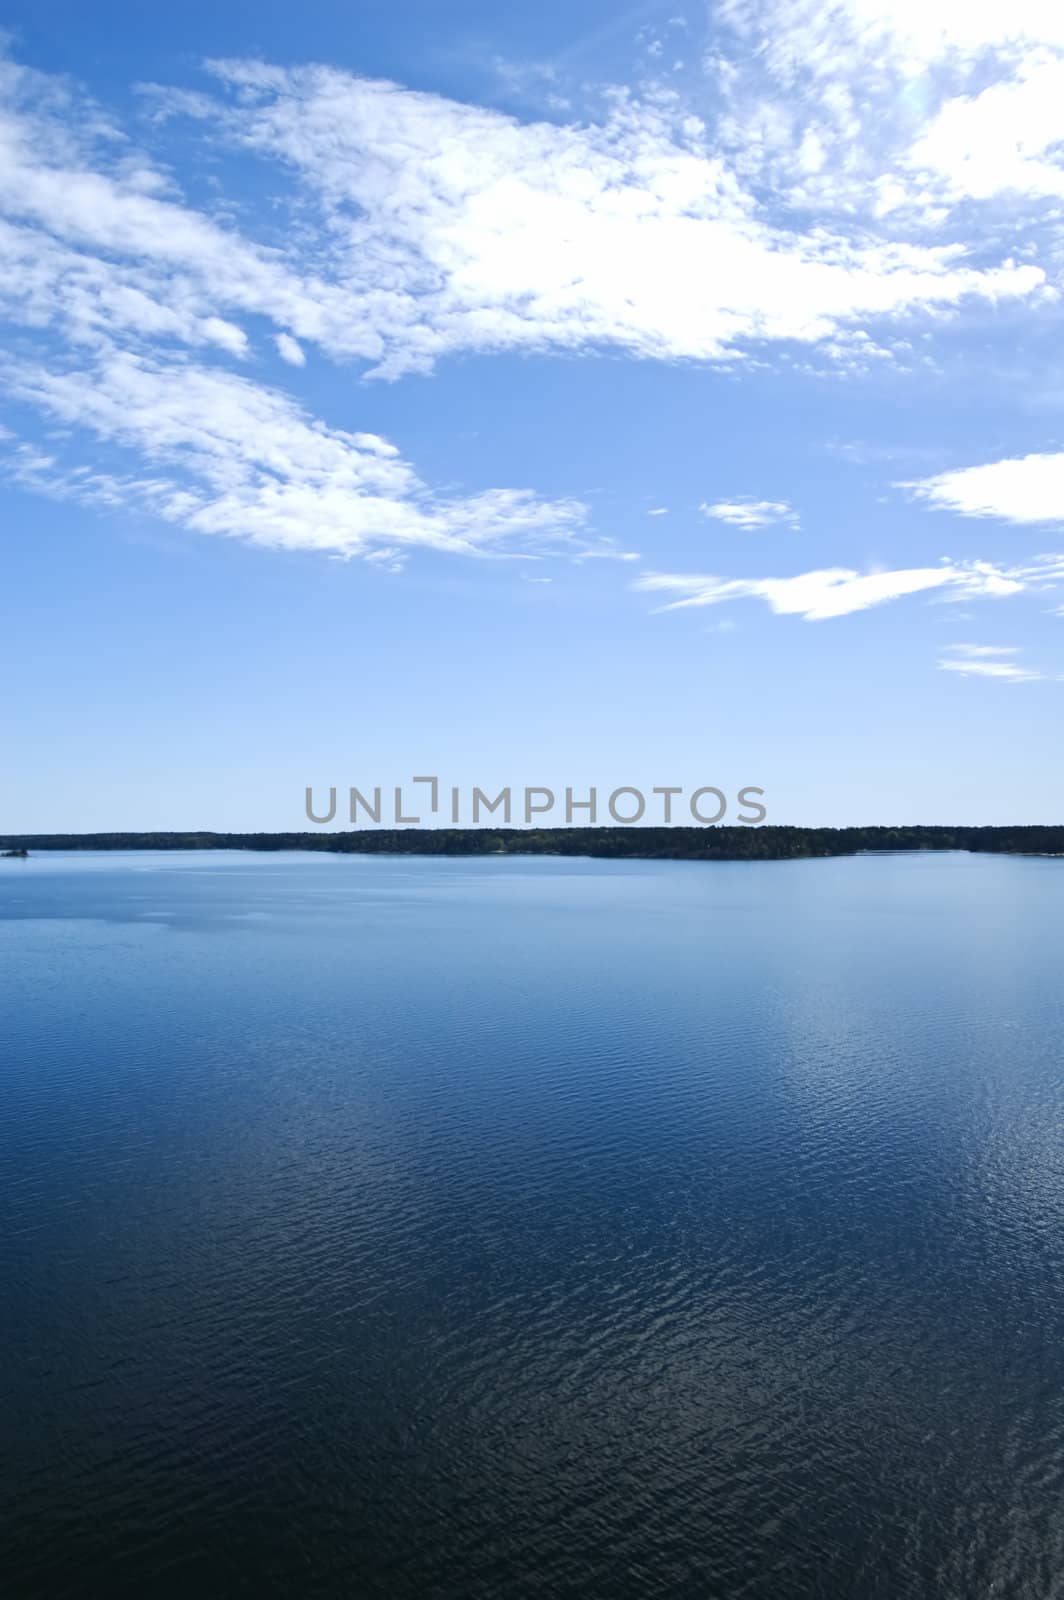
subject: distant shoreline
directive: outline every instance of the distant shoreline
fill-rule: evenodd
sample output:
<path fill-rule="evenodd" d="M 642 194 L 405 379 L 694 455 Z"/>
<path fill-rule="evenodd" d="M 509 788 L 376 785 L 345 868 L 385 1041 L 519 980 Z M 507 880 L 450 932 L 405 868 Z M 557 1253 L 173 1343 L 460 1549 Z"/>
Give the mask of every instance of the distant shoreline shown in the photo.
<path fill-rule="evenodd" d="M 934 825 L 822 828 L 761 826 L 544 828 L 540 829 L 443 828 L 365 829 L 344 831 L 233 833 L 191 831 L 0 835 L 0 852 L 24 849 L 31 853 L 55 851 L 186 850 L 301 851 L 332 854 L 446 856 L 547 856 L 658 860 L 772 860 L 809 859 L 903 851 L 960 851 L 1064 858 L 1064 825 L 955 827 Z"/>

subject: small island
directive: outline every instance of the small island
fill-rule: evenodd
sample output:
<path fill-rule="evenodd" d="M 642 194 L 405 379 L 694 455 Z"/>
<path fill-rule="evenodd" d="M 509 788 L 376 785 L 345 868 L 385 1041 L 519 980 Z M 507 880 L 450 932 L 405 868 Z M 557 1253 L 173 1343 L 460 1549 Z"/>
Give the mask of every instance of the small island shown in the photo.
<path fill-rule="evenodd" d="M 29 851 L 24 846 L 2 850 L 0 854 L 4 859 L 27 859 L 29 855 Z"/>

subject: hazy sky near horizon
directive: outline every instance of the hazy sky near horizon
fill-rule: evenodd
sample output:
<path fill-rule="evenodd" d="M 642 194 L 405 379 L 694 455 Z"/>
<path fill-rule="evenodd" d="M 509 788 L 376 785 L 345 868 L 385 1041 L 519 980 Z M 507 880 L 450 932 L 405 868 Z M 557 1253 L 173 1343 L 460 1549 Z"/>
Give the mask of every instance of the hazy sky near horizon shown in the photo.
<path fill-rule="evenodd" d="M 301 828 L 304 786 L 392 784 L 423 772 L 461 786 L 760 785 L 773 823 L 1059 821 L 1064 807 L 1064 437 L 1059 352 L 1064 323 L 1064 8 L 1047 0 L 721 0 L 714 4 L 501 6 L 473 1 L 145 6 L 12 0 L 0 60 L 0 503 L 6 672 L 0 832 L 118 828 Z"/>

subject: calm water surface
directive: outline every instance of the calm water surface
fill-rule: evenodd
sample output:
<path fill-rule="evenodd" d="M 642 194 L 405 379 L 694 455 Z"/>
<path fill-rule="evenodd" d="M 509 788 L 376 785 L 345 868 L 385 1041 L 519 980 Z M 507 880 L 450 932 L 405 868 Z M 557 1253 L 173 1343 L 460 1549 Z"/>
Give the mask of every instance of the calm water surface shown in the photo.
<path fill-rule="evenodd" d="M 957 1600 L 1064 1595 L 1064 861 L 950 855 L 731 865 L 195 854 L 55 855 L 0 864 L 0 1157 L 4 1594 L 19 1596 L 362 1596 L 407 1600 L 873 1597 Z"/>

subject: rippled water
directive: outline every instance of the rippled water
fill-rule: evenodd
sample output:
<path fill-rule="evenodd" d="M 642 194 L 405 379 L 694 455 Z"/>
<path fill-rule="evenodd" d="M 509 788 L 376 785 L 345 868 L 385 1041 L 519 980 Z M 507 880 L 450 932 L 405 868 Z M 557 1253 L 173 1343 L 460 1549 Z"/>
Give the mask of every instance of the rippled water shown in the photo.
<path fill-rule="evenodd" d="M 955 855 L 725 864 L 125 854 L 0 862 L 2 1306 L 4 1594 L 32 1596 L 630 1597 L 1047 1597 L 1064 1592 L 1064 862 Z"/>

